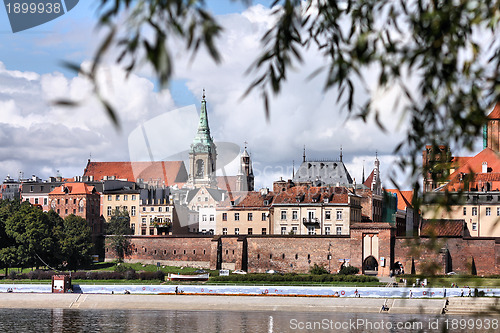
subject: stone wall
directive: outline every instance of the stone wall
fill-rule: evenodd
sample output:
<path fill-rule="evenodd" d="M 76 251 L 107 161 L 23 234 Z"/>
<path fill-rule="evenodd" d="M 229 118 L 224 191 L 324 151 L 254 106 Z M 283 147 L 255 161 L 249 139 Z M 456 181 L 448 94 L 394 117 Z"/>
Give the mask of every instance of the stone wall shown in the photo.
<path fill-rule="evenodd" d="M 401 262 L 406 273 L 411 273 L 412 261 L 417 273 L 426 272 L 426 267 L 437 264 L 436 273 L 443 274 L 452 271 L 458 273 L 471 274 L 472 258 L 478 275 L 500 274 L 500 239 L 488 238 L 442 238 L 437 241 L 422 237 L 417 245 L 408 243 L 411 239 L 394 237 L 394 229 L 382 223 L 361 223 L 352 227 L 350 236 L 257 235 L 191 236 L 130 236 L 133 250 L 131 255 L 124 259 L 134 262 L 155 263 L 159 262 L 163 265 L 201 267 L 213 269 L 242 269 L 246 271 L 260 273 L 270 269 L 285 272 L 307 273 L 314 264 L 321 265 L 335 274 L 345 262 L 362 270 L 364 261 L 369 255 L 363 245 L 363 239 L 372 236 L 378 237 L 377 254 L 372 254 L 378 262 L 378 276 L 388 276 L 393 262 Z M 117 259 L 106 240 L 106 260 Z M 383 266 L 381 258 L 386 258 Z"/>
<path fill-rule="evenodd" d="M 436 274 L 445 274 L 452 271 L 456 273 L 465 274 L 471 274 L 473 260 L 478 275 L 485 275 L 500 274 L 500 239 L 490 238 L 439 238 L 435 239 L 425 238 L 421 238 L 417 241 L 409 238 L 396 238 L 394 248 L 394 262 L 398 261 L 402 263 L 406 274 L 410 274 L 413 260 L 416 274 L 425 273 L 433 263 L 438 263 Z"/>

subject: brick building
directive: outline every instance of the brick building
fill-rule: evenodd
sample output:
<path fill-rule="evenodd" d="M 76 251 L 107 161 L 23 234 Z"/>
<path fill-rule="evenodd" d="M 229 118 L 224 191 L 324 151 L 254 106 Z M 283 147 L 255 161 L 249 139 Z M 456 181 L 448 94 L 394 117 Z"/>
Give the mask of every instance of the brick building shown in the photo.
<path fill-rule="evenodd" d="M 48 194 L 48 196 L 50 207 L 63 218 L 71 214 L 79 216 L 87 220 L 93 235 L 97 235 L 103 233 L 103 219 L 100 214 L 100 194 L 96 191 L 95 187 L 84 183 L 66 183 L 56 188 Z"/>

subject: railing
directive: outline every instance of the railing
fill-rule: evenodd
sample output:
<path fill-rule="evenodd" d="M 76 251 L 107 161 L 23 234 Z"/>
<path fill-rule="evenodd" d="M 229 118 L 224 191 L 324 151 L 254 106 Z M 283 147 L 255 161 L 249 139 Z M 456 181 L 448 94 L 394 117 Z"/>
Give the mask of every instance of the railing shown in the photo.
<path fill-rule="evenodd" d="M 317 218 L 303 218 L 303 224 L 319 224 L 319 219 Z"/>

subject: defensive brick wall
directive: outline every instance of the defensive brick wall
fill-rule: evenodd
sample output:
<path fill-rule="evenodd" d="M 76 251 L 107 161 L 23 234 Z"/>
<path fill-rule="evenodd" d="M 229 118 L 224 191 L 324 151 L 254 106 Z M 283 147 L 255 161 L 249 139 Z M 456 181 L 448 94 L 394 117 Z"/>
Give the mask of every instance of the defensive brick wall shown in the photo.
<path fill-rule="evenodd" d="M 394 262 L 398 261 L 402 263 L 406 274 L 411 272 L 413 261 L 416 274 L 424 273 L 432 269 L 433 263 L 437 263 L 436 274 L 445 274 L 452 271 L 456 273 L 465 274 L 472 274 L 473 260 L 478 275 L 487 275 L 500 274 L 500 239 L 490 238 L 439 238 L 435 239 L 425 238 L 420 238 L 417 243 L 414 239 L 400 238 L 396 238 L 394 249 Z"/>

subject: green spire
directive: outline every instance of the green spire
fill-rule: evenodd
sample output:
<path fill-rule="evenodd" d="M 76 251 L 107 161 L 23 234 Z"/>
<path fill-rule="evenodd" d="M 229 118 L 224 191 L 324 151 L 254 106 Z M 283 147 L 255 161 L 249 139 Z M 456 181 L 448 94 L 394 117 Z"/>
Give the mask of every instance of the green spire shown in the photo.
<path fill-rule="evenodd" d="M 195 145 L 199 147 L 195 150 L 202 151 L 211 151 L 214 145 L 213 141 L 210 135 L 210 129 L 208 123 L 208 117 L 206 105 L 205 93 L 205 89 L 203 89 L 203 94 L 201 104 L 201 110 L 200 115 L 199 126 L 195 137 L 191 146 L 191 150 L 195 149 Z"/>

